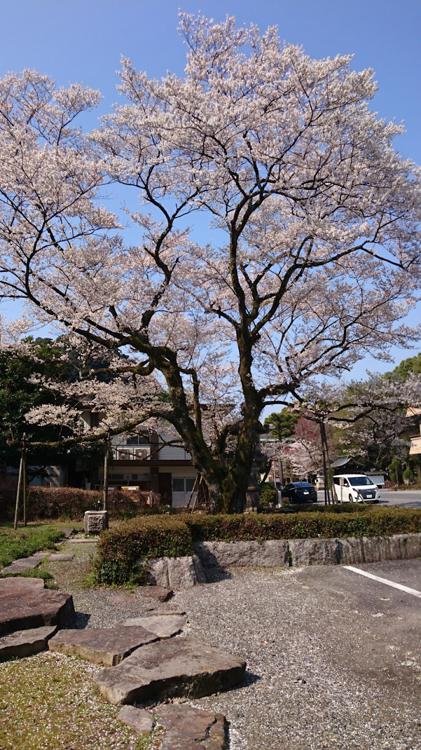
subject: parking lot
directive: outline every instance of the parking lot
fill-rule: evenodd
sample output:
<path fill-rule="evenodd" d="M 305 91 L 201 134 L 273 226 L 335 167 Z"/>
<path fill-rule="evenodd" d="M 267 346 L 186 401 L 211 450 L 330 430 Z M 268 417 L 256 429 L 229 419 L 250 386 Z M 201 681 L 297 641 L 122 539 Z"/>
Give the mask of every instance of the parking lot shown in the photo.
<path fill-rule="evenodd" d="M 249 664 L 248 687 L 200 700 L 198 704 L 223 711 L 232 723 L 233 750 L 397 750 L 421 750 L 421 559 L 356 566 L 356 570 L 333 566 L 271 571 L 258 570 L 237 572 L 230 579 L 179 593 L 176 600 L 190 612 L 191 628 L 199 637 L 244 656 Z M 360 570 L 377 578 L 368 578 Z"/>

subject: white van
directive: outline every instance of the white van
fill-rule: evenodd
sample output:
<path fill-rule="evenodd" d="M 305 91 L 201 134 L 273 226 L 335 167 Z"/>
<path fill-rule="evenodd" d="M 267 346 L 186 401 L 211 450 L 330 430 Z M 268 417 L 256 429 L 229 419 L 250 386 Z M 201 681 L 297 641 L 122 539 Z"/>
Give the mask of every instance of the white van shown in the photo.
<path fill-rule="evenodd" d="M 377 487 L 368 476 L 360 474 L 343 474 L 333 476 L 333 485 L 337 501 L 340 502 L 375 502 L 379 500 L 379 492 Z"/>

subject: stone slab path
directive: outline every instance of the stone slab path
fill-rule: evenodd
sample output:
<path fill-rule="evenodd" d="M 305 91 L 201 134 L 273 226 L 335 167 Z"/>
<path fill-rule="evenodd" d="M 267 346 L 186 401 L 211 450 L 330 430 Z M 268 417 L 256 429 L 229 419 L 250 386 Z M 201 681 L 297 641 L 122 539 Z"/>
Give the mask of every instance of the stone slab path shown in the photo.
<path fill-rule="evenodd" d="M 159 724 L 163 726 L 165 731 L 160 750 L 224 750 L 228 747 L 227 740 L 227 722 L 223 715 L 197 709 L 185 705 L 165 704 L 154 709 L 154 714 Z"/>
<path fill-rule="evenodd" d="M 55 553 L 49 554 L 48 559 L 48 561 L 57 562 L 69 562 L 73 560 L 74 558 L 74 554 L 69 554 L 57 552 Z"/>
<path fill-rule="evenodd" d="M 70 623 L 75 614 L 72 596 L 64 592 L 44 589 L 44 580 L 19 577 L 11 577 L 7 578 L 0 578 L 0 636 L 7 635 L 16 631 L 39 627 L 46 625 L 55 625 L 62 626 Z"/>
<path fill-rule="evenodd" d="M 156 636 L 162 639 L 169 638 L 181 633 L 181 632 L 188 618 L 184 615 L 172 614 L 158 614 L 152 613 L 145 616 L 129 618 L 123 622 L 124 626 L 128 627 L 133 626 L 141 626 L 149 631 L 156 634 Z"/>
<path fill-rule="evenodd" d="M 58 627 L 54 626 L 44 626 L 15 632 L 0 638 L 0 661 L 12 658 L 20 658 L 27 657 L 45 650 L 48 646 L 48 641 L 55 633 Z"/>
<path fill-rule="evenodd" d="M 169 704 L 161 704 L 149 710 L 126 705 L 120 710 L 118 718 L 142 735 L 151 733 L 153 729 L 158 727 L 162 732 L 160 750 L 225 750 L 228 746 L 228 726 L 224 715 L 191 707 L 186 704 Z"/>
<path fill-rule="evenodd" d="M 37 568 L 47 553 L 43 553 L 41 557 L 38 552 L 33 555 L 29 556 L 25 558 L 19 558 L 14 561 L 9 565 L 5 567 L 1 570 L 1 576 L 13 576 L 23 572 Z"/>
<path fill-rule="evenodd" d="M 140 734 L 149 734 L 152 732 L 154 725 L 154 719 L 152 713 L 144 709 L 140 709 L 129 705 L 125 705 L 119 710 L 118 718 L 123 722 L 132 728 Z"/>
<path fill-rule="evenodd" d="M 135 650 L 158 639 L 157 635 L 140 626 L 135 627 L 99 628 L 88 628 L 83 630 L 75 629 L 60 630 L 48 643 L 49 650 L 72 656 L 77 656 L 93 663 L 105 666 L 114 666 L 118 664 Z"/>
<path fill-rule="evenodd" d="M 102 694 L 113 704 L 142 703 L 152 700 L 158 701 L 169 697 L 180 696 L 198 697 L 229 689 L 237 685 L 243 680 L 246 663 L 240 659 L 222 652 L 190 637 L 179 637 L 152 643 L 136 650 L 119 665 L 110 669 L 105 669 L 94 677 Z"/>
<path fill-rule="evenodd" d="M 171 588 L 168 588 L 160 586 L 149 585 L 147 586 L 143 586 L 140 588 L 142 596 L 152 599 L 156 600 L 162 603 L 166 602 L 173 596 L 174 592 Z"/>

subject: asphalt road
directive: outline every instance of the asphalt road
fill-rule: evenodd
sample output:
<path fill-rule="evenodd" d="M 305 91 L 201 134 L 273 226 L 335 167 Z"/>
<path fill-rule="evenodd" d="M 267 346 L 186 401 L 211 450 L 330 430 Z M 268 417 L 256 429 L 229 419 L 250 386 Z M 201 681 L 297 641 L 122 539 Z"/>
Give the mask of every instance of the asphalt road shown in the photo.
<path fill-rule="evenodd" d="M 381 504 L 386 505 L 398 505 L 402 507 L 415 508 L 421 508 L 421 490 L 410 490 L 402 491 L 384 490 L 384 489 L 380 491 Z"/>
<path fill-rule="evenodd" d="M 413 490 L 397 491 L 381 489 L 380 492 L 380 504 L 384 506 L 397 506 L 409 508 L 421 508 L 421 490 Z M 323 491 L 318 491 L 318 502 L 324 503 L 324 498 Z"/>

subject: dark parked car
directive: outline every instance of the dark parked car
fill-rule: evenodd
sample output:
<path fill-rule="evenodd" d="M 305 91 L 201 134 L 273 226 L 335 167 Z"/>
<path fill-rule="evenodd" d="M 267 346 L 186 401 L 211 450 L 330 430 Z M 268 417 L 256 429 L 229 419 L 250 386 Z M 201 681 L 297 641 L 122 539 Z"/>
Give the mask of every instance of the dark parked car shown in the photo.
<path fill-rule="evenodd" d="M 308 482 L 300 481 L 302 482 L 293 482 L 288 484 L 283 487 L 281 493 L 283 498 L 287 498 L 292 503 L 313 503 L 317 502 L 317 493 L 315 487 Z"/>

